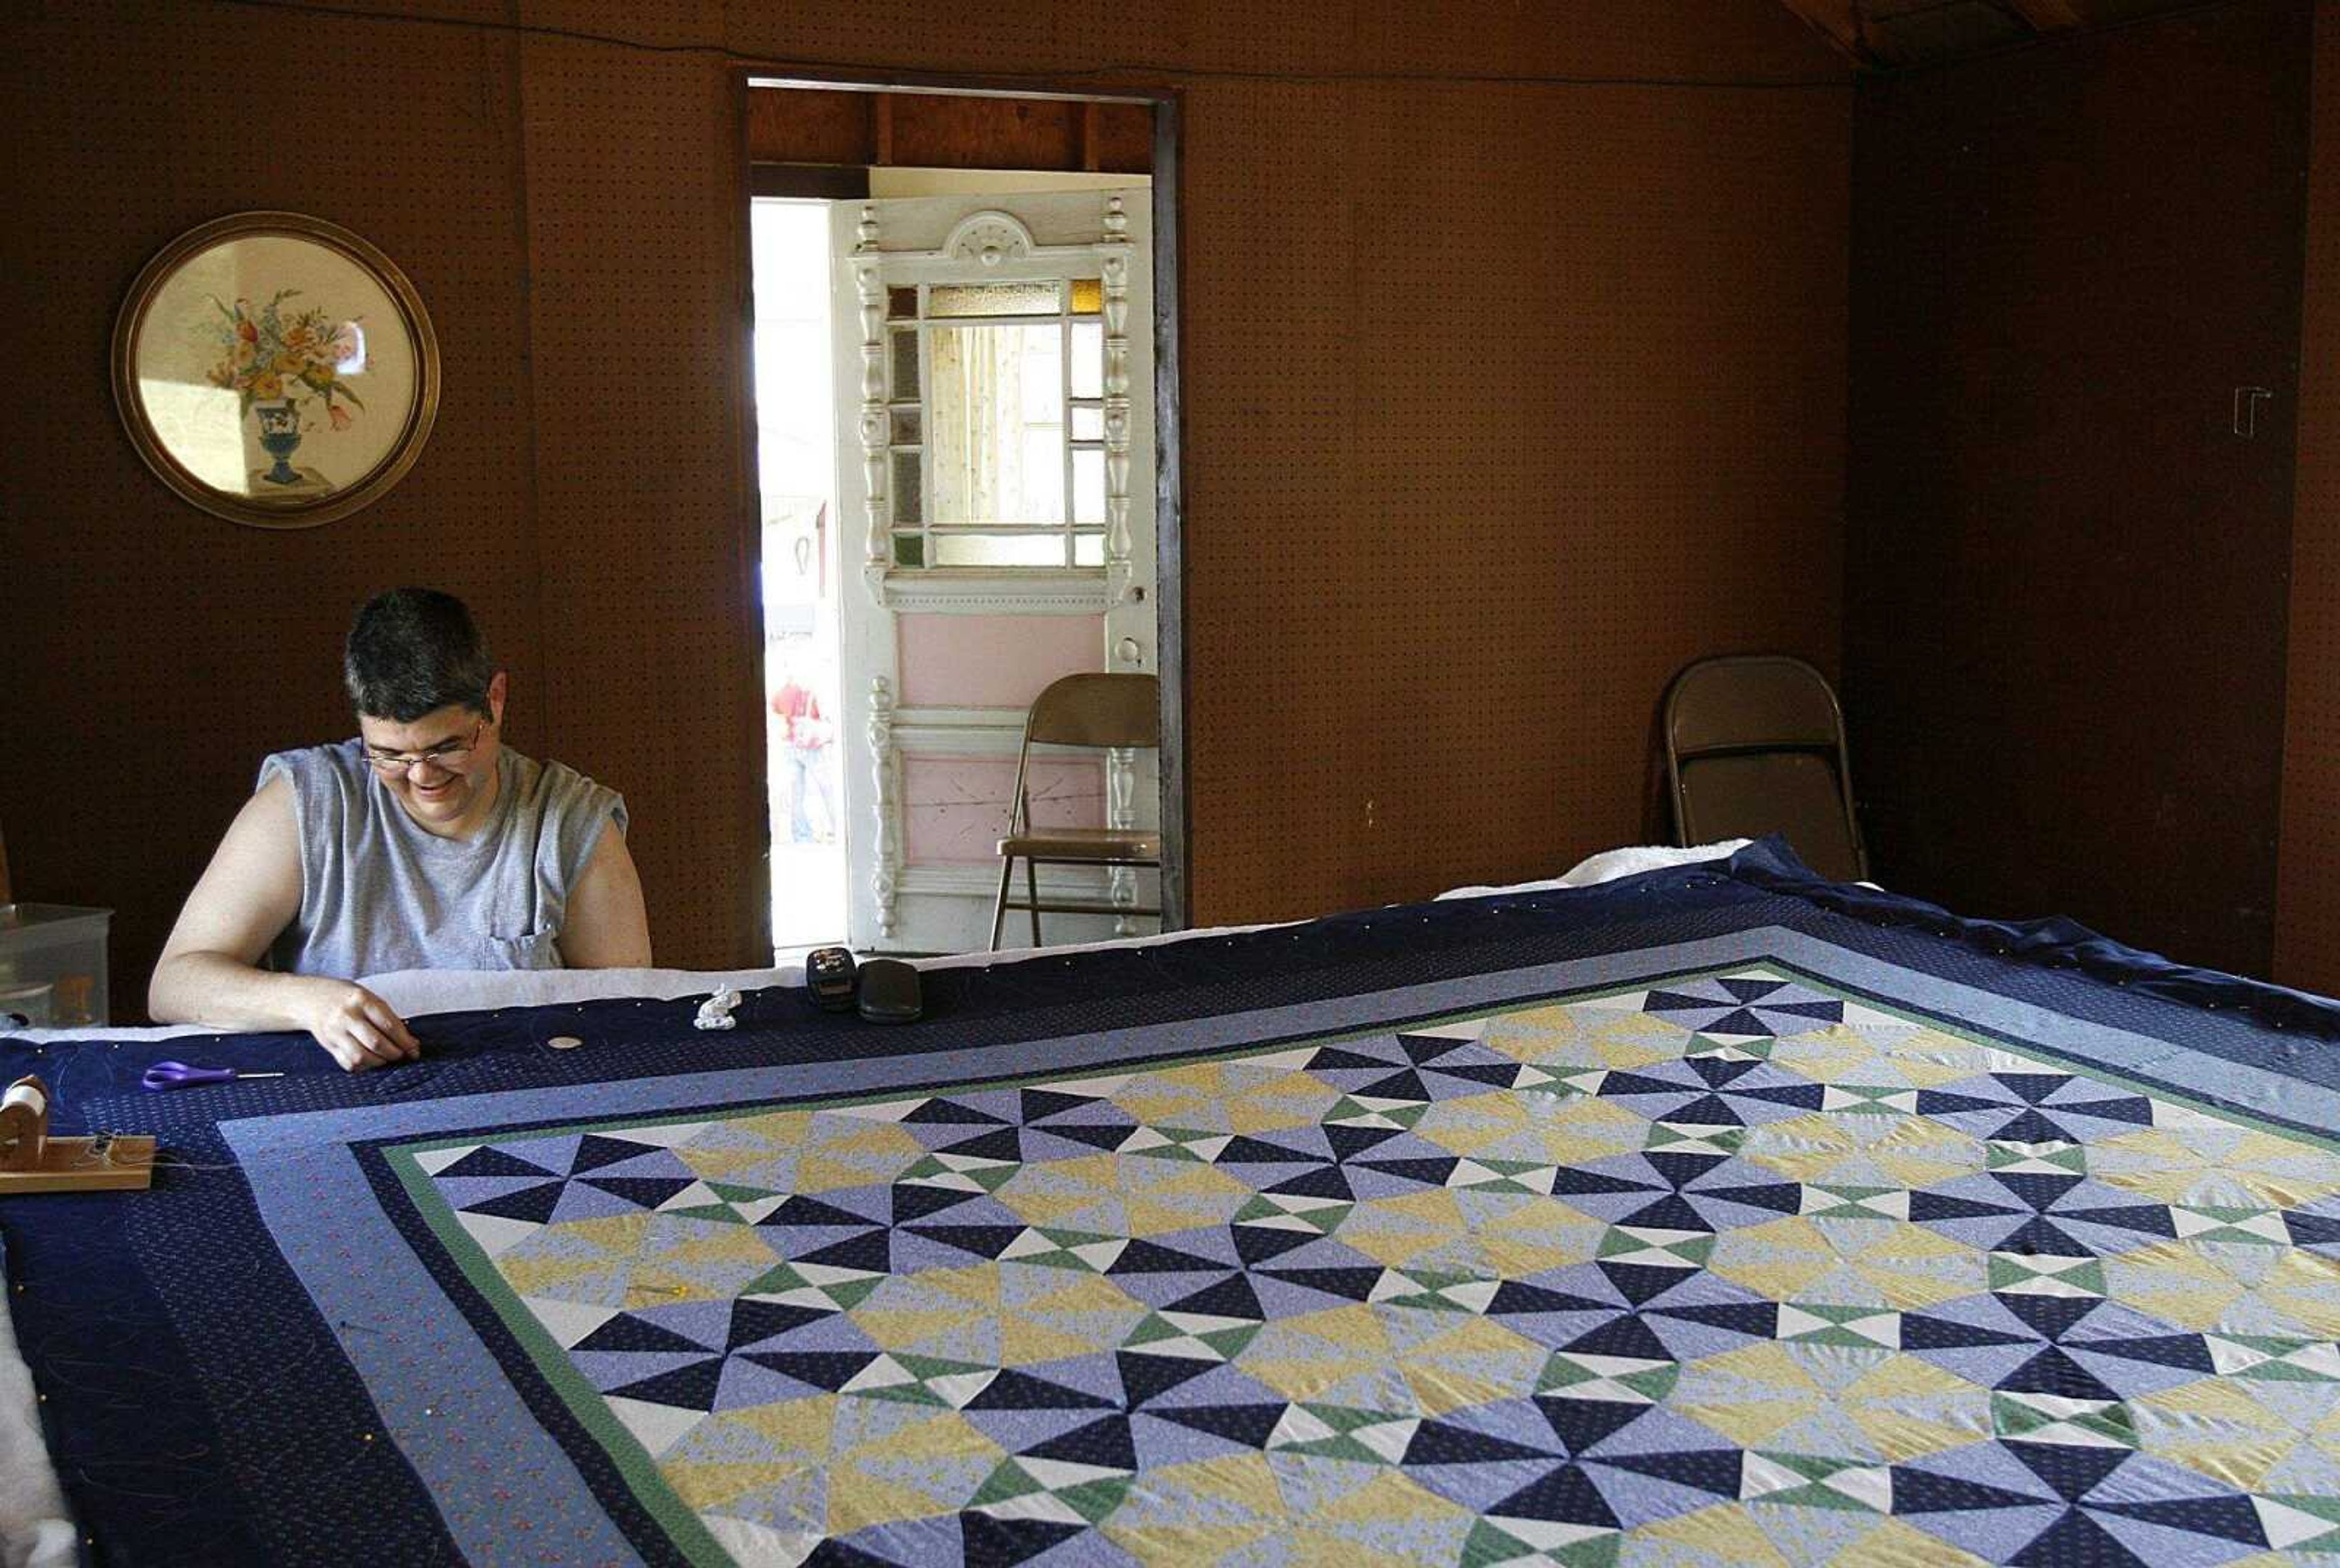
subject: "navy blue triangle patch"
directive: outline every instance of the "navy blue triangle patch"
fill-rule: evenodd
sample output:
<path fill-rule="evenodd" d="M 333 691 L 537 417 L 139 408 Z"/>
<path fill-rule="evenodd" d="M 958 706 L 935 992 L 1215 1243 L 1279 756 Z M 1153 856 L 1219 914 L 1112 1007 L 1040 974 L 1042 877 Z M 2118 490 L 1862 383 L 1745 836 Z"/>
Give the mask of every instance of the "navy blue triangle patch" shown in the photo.
<path fill-rule="evenodd" d="M 1652 1315 L 1686 1321 L 1762 1339 L 1777 1337 L 1779 1305 L 1763 1300 L 1734 1303 L 1717 1303 L 1675 1307 L 1656 1307 L 1650 1309 Z"/>
<path fill-rule="evenodd" d="M 1329 1156 L 1311 1151 L 1294 1150 L 1249 1135 L 1238 1135 L 1230 1138 L 1215 1157 L 1214 1163 L 1221 1165 L 1269 1164 L 1294 1164 L 1321 1165 L 1327 1162 Z"/>
<path fill-rule="evenodd" d="M 616 1138 L 599 1134 L 589 1133 L 582 1136 L 572 1156 L 569 1174 L 574 1176 L 649 1154 L 662 1152 L 659 1146 Z"/>
<path fill-rule="evenodd" d="M 1383 1271 L 1378 1265 L 1350 1267 L 1330 1267 L 1302 1269 L 1263 1269 L 1262 1275 L 1344 1299 L 1361 1302 L 1368 1301 L 1383 1276 Z"/>
<path fill-rule="evenodd" d="M 1264 1450 L 1282 1419 L 1286 1406 L 1278 1404 L 1186 1406 L 1161 1406 L 1146 1411 L 1147 1414 L 1256 1449 Z"/>
<path fill-rule="evenodd" d="M 554 1180 L 462 1206 L 461 1212 L 471 1213 L 540 1224 L 549 1222 L 566 1186 L 564 1182 Z"/>
<path fill-rule="evenodd" d="M 741 1359 L 829 1393 L 837 1393 L 879 1358 L 876 1351 L 787 1352 L 749 1351 L 741 1353 Z"/>
<path fill-rule="evenodd" d="M 726 1360 L 719 1356 L 674 1369 L 610 1390 L 608 1394 L 669 1406 L 704 1411 L 711 1410 Z"/>
<path fill-rule="evenodd" d="M 803 1255 L 798 1261 L 878 1274 L 891 1273 L 890 1231 L 878 1227 L 858 1236 L 841 1239 Z"/>
<path fill-rule="evenodd" d="M 2255 1507 L 2247 1497 L 2230 1494 L 2188 1498 L 2090 1503 L 2096 1511 L 2198 1534 L 2210 1535 L 2259 1548 L 2270 1547 Z"/>
<path fill-rule="evenodd" d="M 1238 1255 L 1246 1266 L 1256 1266 L 1322 1238 L 1314 1230 L 1249 1225 L 1235 1225 L 1228 1227 Z M 1115 1267 L 1107 1273 L 1124 1272 Z"/>
<path fill-rule="evenodd" d="M 1005 1117 L 959 1104 L 946 1097 L 935 1097 L 927 1100 L 901 1118 L 906 1124 L 971 1124 L 1006 1125 Z"/>
<path fill-rule="evenodd" d="M 2007 1562 L 2019 1568 L 2067 1568 L 2079 1563 L 2092 1568 L 2148 1568 L 2144 1560 L 2077 1508 L 2072 1508 Z"/>
<path fill-rule="evenodd" d="M 1648 1228 L 1697 1232 L 1711 1234 L 1715 1228 L 1680 1194 L 1668 1194 L 1628 1216 L 1621 1223 Z"/>
<path fill-rule="evenodd" d="M 2037 1256 L 2095 1257 L 2097 1254 L 2046 1216 L 2035 1216 L 2018 1227 L 1998 1244 L 1996 1250 Z"/>
<path fill-rule="evenodd" d="M 1790 1215 L 1800 1213 L 1803 1200 L 1802 1188 L 1799 1184 L 1790 1182 L 1767 1185 L 1700 1189 L 1694 1196 L 1702 1200 L 1717 1200 Z"/>
<path fill-rule="evenodd" d="M 1916 1313 L 1903 1313 L 1900 1321 L 1901 1347 L 1909 1350 L 1979 1348 L 2038 1343 L 2031 1336 Z"/>
<path fill-rule="evenodd" d="M 1025 1227 L 1019 1225 L 984 1225 L 942 1226 L 916 1225 L 904 1227 L 910 1234 L 924 1237 L 968 1254 L 995 1261 L 1024 1234 Z"/>
<path fill-rule="evenodd" d="M 1532 1400 L 1570 1454 L 1579 1455 L 1649 1412 L 1653 1406 L 1611 1399 L 1582 1399 L 1539 1394 Z"/>
<path fill-rule="evenodd" d="M 1024 1155 L 1018 1129 L 1013 1126 L 1000 1126 L 947 1146 L 937 1152 L 991 1160 L 1015 1162 L 1023 1160 Z"/>
<path fill-rule="evenodd" d="M 1434 1187 L 1443 1187 L 1461 1162 L 1457 1156 L 1423 1156 L 1392 1160 L 1362 1160 L 1357 1162 L 1359 1168 L 1379 1172 Z"/>
<path fill-rule="evenodd" d="M 2041 1104 L 2048 1097 L 2075 1081 L 2071 1075 L 2056 1073 L 1996 1072 L 1989 1076 L 2004 1086 L 2020 1101 L 2034 1106 Z"/>
<path fill-rule="evenodd" d="M 1261 1189 L 1264 1193 L 1290 1196 L 1318 1197 L 1348 1202 L 1355 1199 L 1345 1171 L 1338 1165 L 1325 1164 L 1286 1178 Z"/>
<path fill-rule="evenodd" d="M 2078 1142 L 2068 1130 L 2036 1108 L 2025 1110 L 1988 1135 L 1992 1139 L 2028 1144 Z"/>
<path fill-rule="evenodd" d="M 1188 1356 L 1150 1355 L 1125 1350 L 1115 1353 L 1125 1393 L 1126 1408 L 1133 1411 L 1174 1388 L 1213 1369 L 1218 1364 Z"/>
<path fill-rule="evenodd" d="M 482 1146 L 472 1150 L 452 1164 L 436 1173 L 436 1179 L 508 1176 L 512 1176 L 553 1179 L 563 1174 L 521 1159 L 492 1146 Z"/>
<path fill-rule="evenodd" d="M 1615 1312 L 1617 1304 L 1566 1293 L 1525 1282 L 1507 1280 L 1502 1282 L 1485 1310 L 1488 1315 L 1499 1315 L 1590 1311 Z"/>
<path fill-rule="evenodd" d="M 2076 1503 L 2133 1456 L 2133 1451 L 2123 1447 L 2038 1443 L 2005 1439 L 2000 1445 L 2067 1503 Z"/>
<path fill-rule="evenodd" d="M 1337 1124 L 1327 1124 L 1322 1129 L 1335 1159 L 1344 1161 L 1355 1158 L 1400 1135 L 1396 1129 Z"/>
<path fill-rule="evenodd" d="M 1170 1305 L 1168 1310 L 1264 1322 L 1266 1315 L 1249 1278 L 1242 1273 L 1231 1273 L 1223 1279 L 1203 1287 Z"/>
<path fill-rule="evenodd" d="M 2050 1499 L 2019 1494 L 1996 1486 L 1940 1474 L 1897 1464 L 1890 1467 L 1892 1513 L 1897 1515 L 1921 1513 L 2038 1507 Z"/>
<path fill-rule="evenodd" d="M 1485 1512 L 1501 1515 L 1615 1529 L 1621 1527 L 1616 1514 L 1581 1469 L 1573 1464 L 1559 1467 L 1496 1503 Z"/>
<path fill-rule="evenodd" d="M 2051 1340 L 2059 1339 L 2068 1329 L 2104 1304 L 2101 1297 L 2048 1296 L 2018 1292 L 1998 1294 L 1996 1299 L 2008 1311 L 2045 1338 Z"/>
<path fill-rule="evenodd" d="M 743 1298 L 734 1298 L 725 1350 L 733 1350 L 779 1335 L 807 1325 L 836 1315 L 834 1310 L 825 1311 L 809 1307 Z"/>
<path fill-rule="evenodd" d="M 1223 1273 L 1229 1267 L 1225 1262 L 1175 1249 L 1144 1238 L 1132 1240 L 1106 1271 L 1110 1275 L 1197 1272 Z M 1321 1238 L 1312 1234 L 1302 1234 L 1299 1238 L 1302 1243 Z"/>
<path fill-rule="evenodd" d="M 1098 1407 L 1113 1408 L 1113 1401 L 1036 1376 L 1023 1371 L 1011 1368 L 1002 1370 L 965 1407 L 976 1410 L 1036 1410 Z"/>
<path fill-rule="evenodd" d="M 1586 1461 L 1638 1474 L 1716 1495 L 1737 1499 L 1742 1484 L 1742 1451 L 1738 1449 L 1712 1449 L 1591 1458 Z"/>
<path fill-rule="evenodd" d="M 891 1213 L 894 1225 L 905 1225 L 958 1206 L 983 1195 L 958 1187 L 950 1187 L 917 1183 L 898 1183 L 891 1188 Z M 843 1222 L 820 1222 L 862 1224 L 868 1223 L 856 1216 Z"/>
<path fill-rule="evenodd" d="M 1042 1088 L 1027 1088 L 1019 1091 L 1019 1114 L 1022 1121 L 1028 1124 L 1073 1110 L 1105 1103 L 1097 1097 L 1071 1094 Z"/>
<path fill-rule="evenodd" d="M 1583 1355 L 1668 1362 L 1674 1360 L 1672 1353 L 1645 1322 L 1631 1314 L 1621 1314 L 1592 1328 L 1562 1347 L 1565 1351 Z"/>
<path fill-rule="evenodd" d="M 1720 1096 L 1709 1092 L 1666 1114 L 1665 1118 L 1669 1122 L 1711 1126 L 1740 1126 L 1745 1125 L 1743 1118 Z"/>
<path fill-rule="evenodd" d="M 1631 1305 L 1640 1306 L 1662 1295 L 1699 1271 L 1687 1264 L 1681 1268 L 1601 1261 L 1597 1265 L 1614 1288 Z"/>
<path fill-rule="evenodd" d="M 684 1351 L 706 1354 L 712 1349 L 662 1325 L 623 1312 L 601 1324 L 571 1348 L 572 1354 L 583 1352 L 669 1352 Z"/>
<path fill-rule="evenodd" d="M 1023 1452 L 1029 1456 L 1135 1472 L 1138 1466 L 1127 1415 L 1116 1411 L 1088 1424 L 1060 1434 Z"/>
<path fill-rule="evenodd" d="M 1360 1087 L 1355 1093 L 1376 1097 L 1409 1101 L 1428 1102 L 1434 1097 L 1418 1072 L 1410 1067 Z"/>
<path fill-rule="evenodd" d="M 1725 1163 L 1727 1156 L 1657 1151 L 1644 1151 L 1641 1157 L 1661 1178 L 1678 1191 Z M 1631 1188 L 1621 1186 L 1609 1190 L 1624 1191 Z M 1554 1190 L 1557 1195 L 1562 1189 L 1556 1182 Z"/>
<path fill-rule="evenodd" d="M 2191 1333 L 2127 1337 L 2075 1343 L 2072 1349 L 2211 1374 L 2216 1371 L 2202 1335 Z"/>
<path fill-rule="evenodd" d="M 2035 1212 L 2046 1212 L 2086 1178 L 2078 1174 L 1999 1171 L 1992 1173 L 1998 1183 Z"/>
<path fill-rule="evenodd" d="M 652 1209 L 693 1185 L 694 1177 L 587 1177 L 582 1185 L 620 1198 L 641 1208 Z"/>
<path fill-rule="evenodd" d="M 867 1216 L 853 1213 L 798 1193 L 788 1196 L 759 1223 L 763 1226 L 841 1226 L 862 1227 L 877 1223 Z"/>
<path fill-rule="evenodd" d="M 2082 1401 L 2116 1401 L 2119 1394 L 2059 1348 L 2049 1345 L 1998 1382 L 1998 1387 L 2005 1392 L 2038 1394 Z"/>
<path fill-rule="evenodd" d="M 2175 1225 L 2166 1206 L 2157 1203 L 2060 1212 L 2057 1217 L 2067 1222 L 2083 1222 L 2174 1239 L 2176 1236 Z"/>
<path fill-rule="evenodd" d="M 1522 1460 L 1554 1461 L 1562 1456 L 1504 1437 L 1427 1419 L 1418 1426 L 1401 1462 L 1406 1466 L 1513 1462 Z"/>
<path fill-rule="evenodd" d="M 1971 1111 L 1987 1110 L 1997 1111 L 2008 1108 L 2005 1102 L 1983 1099 L 1970 1096 L 1922 1087 L 1918 1093 L 1916 1106 L 1919 1115 L 1938 1116 Z"/>
<path fill-rule="evenodd" d="M 1034 1518 L 1006 1518 L 972 1510 L 960 1513 L 963 1562 L 1009 1568 L 1089 1530 L 1088 1524 Z"/>

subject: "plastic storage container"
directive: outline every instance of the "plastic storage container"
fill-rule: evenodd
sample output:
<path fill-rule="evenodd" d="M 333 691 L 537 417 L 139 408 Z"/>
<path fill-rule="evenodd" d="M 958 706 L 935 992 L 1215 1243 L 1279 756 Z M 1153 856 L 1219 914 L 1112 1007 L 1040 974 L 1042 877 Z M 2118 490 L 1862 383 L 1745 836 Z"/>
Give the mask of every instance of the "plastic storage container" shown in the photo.
<path fill-rule="evenodd" d="M 107 989 L 107 937 L 112 910 L 31 903 L 0 904 L 0 1027 L 75 1027 L 110 1023 Z"/>

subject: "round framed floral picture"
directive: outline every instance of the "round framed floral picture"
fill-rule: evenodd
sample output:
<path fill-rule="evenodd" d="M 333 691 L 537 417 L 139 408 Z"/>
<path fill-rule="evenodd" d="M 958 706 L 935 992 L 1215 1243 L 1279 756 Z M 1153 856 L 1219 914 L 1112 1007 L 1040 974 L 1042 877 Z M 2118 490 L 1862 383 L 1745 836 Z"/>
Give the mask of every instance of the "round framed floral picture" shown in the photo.
<path fill-rule="evenodd" d="M 115 327 L 113 361 L 115 399 L 138 454 L 167 485 L 194 505 L 236 522 L 272 528 L 310 527 L 352 513 L 384 494 L 415 461 L 435 417 L 441 376 L 435 335 L 419 294 L 390 258 L 357 235 L 325 221 L 283 212 L 246 212 L 213 220 L 172 242 L 145 266 L 132 287 Z"/>

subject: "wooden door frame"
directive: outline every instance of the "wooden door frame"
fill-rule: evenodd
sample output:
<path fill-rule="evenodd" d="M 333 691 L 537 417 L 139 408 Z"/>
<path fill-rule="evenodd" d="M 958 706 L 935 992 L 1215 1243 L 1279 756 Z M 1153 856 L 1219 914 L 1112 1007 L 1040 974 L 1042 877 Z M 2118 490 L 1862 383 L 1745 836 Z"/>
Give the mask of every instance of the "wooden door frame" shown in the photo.
<path fill-rule="evenodd" d="M 1078 92 L 1016 79 L 738 61 L 732 67 L 731 97 L 740 156 L 738 213 L 741 324 L 741 538 L 745 582 L 759 581 L 762 539 L 751 382 L 745 356 L 753 325 L 752 259 L 746 213 L 756 191 L 755 167 L 747 156 L 748 94 L 751 89 L 876 92 L 1146 104 L 1151 108 L 1153 134 L 1151 192 L 1155 388 L 1156 670 L 1164 688 L 1159 778 L 1163 855 L 1160 880 L 1163 930 L 1183 929 L 1190 923 L 1192 819 L 1188 782 L 1188 705 L 1184 625 L 1185 592 L 1179 339 L 1182 275 L 1178 259 L 1183 94 L 1174 86 L 1128 85 Z M 769 920 L 768 856 L 761 907 Z M 751 628 L 756 658 L 760 661 L 762 629 Z"/>

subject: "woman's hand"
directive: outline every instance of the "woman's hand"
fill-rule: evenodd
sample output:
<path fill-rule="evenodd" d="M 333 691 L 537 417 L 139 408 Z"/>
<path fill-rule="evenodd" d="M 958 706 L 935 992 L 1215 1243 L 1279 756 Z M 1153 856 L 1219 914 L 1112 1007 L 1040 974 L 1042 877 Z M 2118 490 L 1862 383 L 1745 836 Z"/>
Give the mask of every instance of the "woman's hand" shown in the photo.
<path fill-rule="evenodd" d="M 304 978 L 301 1024 L 344 1069 L 355 1072 L 419 1058 L 421 1047 L 402 1019 L 379 996 L 352 982 L 325 978 Z"/>

